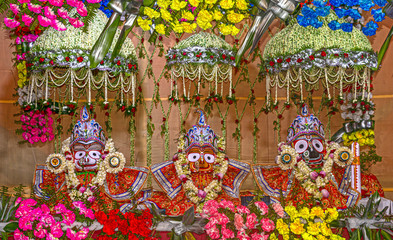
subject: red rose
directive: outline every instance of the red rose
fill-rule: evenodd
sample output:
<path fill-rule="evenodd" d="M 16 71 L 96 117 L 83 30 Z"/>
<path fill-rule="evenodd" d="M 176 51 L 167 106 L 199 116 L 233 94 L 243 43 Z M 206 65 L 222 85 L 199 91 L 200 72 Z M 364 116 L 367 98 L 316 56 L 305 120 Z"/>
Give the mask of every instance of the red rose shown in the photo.
<path fill-rule="evenodd" d="M 129 69 L 131 69 L 133 65 L 129 63 L 128 66 Z"/>
<path fill-rule="evenodd" d="M 344 57 L 347 58 L 348 56 L 348 54 L 346 53 L 344 53 Z"/>
<path fill-rule="evenodd" d="M 279 119 L 282 119 L 283 116 L 280 114 L 278 116 Z"/>
<path fill-rule="evenodd" d="M 77 60 L 78 62 L 82 62 L 83 61 L 83 57 L 78 57 Z"/>
<path fill-rule="evenodd" d="M 106 111 L 105 116 L 109 116 L 109 112 L 107 112 Z"/>
<path fill-rule="evenodd" d="M 183 52 L 183 56 L 187 55 L 186 54 L 186 52 Z"/>
<path fill-rule="evenodd" d="M 52 59 L 50 62 L 51 65 L 54 65 L 54 61 Z"/>
<path fill-rule="evenodd" d="M 117 63 L 118 66 L 122 65 L 121 64 L 120 60 L 118 60 Z"/>
<path fill-rule="evenodd" d="M 222 58 L 225 60 L 227 56 L 224 54 L 222 54 Z"/>
<path fill-rule="evenodd" d="M 159 36 L 159 41 L 162 41 L 163 39 L 163 37 L 161 36 Z"/>
<path fill-rule="evenodd" d="M 321 54 L 321 56 L 325 57 L 326 56 L 326 52 L 324 51 L 322 51 Z"/>
<path fill-rule="evenodd" d="M 142 92 L 142 88 L 143 87 L 139 86 L 138 87 L 139 92 Z"/>
<path fill-rule="evenodd" d="M 231 56 L 230 58 L 232 61 L 235 60 L 235 57 Z"/>
<path fill-rule="evenodd" d="M 166 120 L 166 118 L 164 116 L 162 120 L 164 123 Z"/>
<path fill-rule="evenodd" d="M 196 96 L 196 100 L 199 101 L 200 100 L 200 96 Z"/>
<path fill-rule="evenodd" d="M 44 58 L 40 58 L 39 61 L 41 63 L 43 63 L 45 59 Z"/>
<path fill-rule="evenodd" d="M 314 60 L 316 58 L 312 55 L 310 55 L 309 58 L 310 60 Z"/>
<path fill-rule="evenodd" d="M 300 58 L 296 60 L 298 61 L 296 62 L 300 63 L 304 60 L 301 58 Z"/>
<path fill-rule="evenodd" d="M 176 58 L 176 54 L 174 54 L 173 57 L 174 60 Z"/>
<path fill-rule="evenodd" d="M 69 57 L 65 57 L 65 59 L 67 62 L 71 59 Z"/>
<path fill-rule="evenodd" d="M 271 62 L 270 60 L 269 65 L 273 67 L 275 63 L 272 61 Z"/>
<path fill-rule="evenodd" d="M 102 66 L 104 63 L 103 59 L 100 63 Z"/>
<path fill-rule="evenodd" d="M 279 63 L 282 63 L 283 60 L 279 58 L 280 59 L 277 59 L 278 64 Z"/>
<path fill-rule="evenodd" d="M 212 59 L 215 57 L 212 55 L 209 57 Z"/>
<path fill-rule="evenodd" d="M 287 58 L 286 61 L 287 62 L 289 63 L 291 60 L 291 58 Z"/>
<path fill-rule="evenodd" d="M 131 107 L 131 112 L 135 113 L 136 112 L 136 108 L 134 106 L 132 109 Z"/>
<path fill-rule="evenodd" d="M 258 121 L 258 119 L 256 118 L 254 118 L 254 122 L 257 123 Z"/>
<path fill-rule="evenodd" d="M 229 105 L 233 104 L 233 100 L 229 99 L 227 100 L 228 104 L 231 104 Z"/>

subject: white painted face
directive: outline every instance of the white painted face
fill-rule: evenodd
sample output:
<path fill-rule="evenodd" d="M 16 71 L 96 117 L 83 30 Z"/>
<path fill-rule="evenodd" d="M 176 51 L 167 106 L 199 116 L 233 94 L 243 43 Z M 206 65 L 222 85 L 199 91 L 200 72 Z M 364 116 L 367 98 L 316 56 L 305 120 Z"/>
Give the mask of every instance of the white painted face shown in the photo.
<path fill-rule="evenodd" d="M 76 169 L 88 171 L 89 170 L 94 170 L 98 168 L 97 164 L 98 162 L 102 157 L 103 146 L 96 142 L 90 143 L 82 142 L 82 141 L 75 144 L 72 149 L 72 155 L 75 163 Z"/>
<path fill-rule="evenodd" d="M 292 146 L 295 148 L 296 152 L 300 154 L 301 158 L 312 168 L 322 164 L 324 154 L 325 154 L 326 150 L 323 139 L 320 137 L 314 134 L 303 134 L 298 137 L 292 142 Z"/>

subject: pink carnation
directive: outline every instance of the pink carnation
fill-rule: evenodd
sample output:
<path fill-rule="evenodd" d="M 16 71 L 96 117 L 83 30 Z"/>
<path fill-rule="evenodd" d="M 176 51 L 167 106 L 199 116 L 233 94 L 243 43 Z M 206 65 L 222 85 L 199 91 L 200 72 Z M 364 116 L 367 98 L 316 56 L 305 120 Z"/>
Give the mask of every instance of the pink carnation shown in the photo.
<path fill-rule="evenodd" d="M 63 231 L 62 231 L 60 222 L 56 222 L 56 223 L 50 226 L 51 232 L 52 235 L 56 238 L 61 238 L 59 237 L 63 236 Z"/>
<path fill-rule="evenodd" d="M 262 215 L 264 215 L 268 213 L 268 206 L 262 201 L 258 202 L 255 202 L 255 204 L 261 212 Z"/>
<path fill-rule="evenodd" d="M 20 9 L 18 5 L 11 3 L 10 6 L 10 10 L 15 14 L 13 15 L 17 15 L 20 11 Z"/>
<path fill-rule="evenodd" d="M 61 7 L 63 4 L 63 0 L 48 0 L 48 2 L 52 5 L 57 7 Z"/>
<path fill-rule="evenodd" d="M 28 8 L 30 11 L 38 14 L 41 13 L 42 6 L 41 8 L 41 6 L 37 4 L 33 4 L 29 3 L 28 6 Z"/>
<path fill-rule="evenodd" d="M 237 232 L 237 236 L 236 237 L 241 240 L 250 240 L 250 238 L 246 233 L 244 229 L 242 229 Z"/>
<path fill-rule="evenodd" d="M 255 213 L 251 213 L 253 214 L 248 215 L 246 219 L 246 224 L 247 228 L 252 229 L 254 229 L 257 222 L 257 215 L 256 217 Z"/>
<path fill-rule="evenodd" d="M 262 234 L 254 233 L 251 235 L 251 239 L 254 240 L 268 240 L 269 235 L 265 235 L 261 233 Z"/>
<path fill-rule="evenodd" d="M 44 143 L 48 141 L 48 139 L 46 135 L 41 135 L 40 140 L 40 141 Z"/>
<path fill-rule="evenodd" d="M 213 239 L 218 239 L 220 238 L 220 234 L 218 229 L 215 227 L 213 228 L 209 228 L 211 229 L 206 230 L 206 232 L 212 240 Z"/>
<path fill-rule="evenodd" d="M 58 9 L 58 14 L 60 17 L 64 19 L 68 19 L 69 17 L 67 10 L 64 8 L 62 7 Z"/>
<path fill-rule="evenodd" d="M 223 213 L 219 213 L 216 215 L 218 222 L 218 224 L 225 226 L 229 221 L 229 218 Z"/>
<path fill-rule="evenodd" d="M 77 0 L 67 0 L 67 4 L 71 6 L 72 7 L 78 7 L 79 6 L 81 2 Z"/>
<path fill-rule="evenodd" d="M 281 217 L 282 219 L 284 216 L 284 210 L 280 203 L 273 203 L 272 206 L 277 215 Z"/>
<path fill-rule="evenodd" d="M 53 20 L 57 18 L 57 17 L 54 12 L 49 6 L 45 6 L 44 9 L 44 13 L 45 17 L 46 17 L 51 20 Z"/>
<path fill-rule="evenodd" d="M 220 202 L 220 207 L 229 209 L 233 211 L 234 213 L 235 211 L 235 207 L 233 202 L 232 201 L 228 201 L 224 199 Z"/>
<path fill-rule="evenodd" d="M 48 18 L 41 15 L 38 15 L 38 20 L 40 25 L 44 27 L 48 27 L 51 26 L 52 22 L 52 20 Z"/>
<path fill-rule="evenodd" d="M 68 210 L 67 210 L 62 213 L 63 221 L 61 222 L 69 226 L 75 222 L 75 217 L 76 219 L 75 215 L 72 211 Z"/>
<path fill-rule="evenodd" d="M 208 200 L 204 205 L 202 211 L 202 217 L 207 218 L 210 216 L 213 216 L 218 213 L 219 203 L 217 201 L 213 200 Z"/>
<path fill-rule="evenodd" d="M 4 18 L 4 23 L 7 27 L 12 28 L 18 27 L 20 24 L 21 23 L 17 21 L 17 20 L 9 18 Z"/>
<path fill-rule="evenodd" d="M 89 229 L 85 227 L 83 229 L 78 232 L 76 232 L 68 228 L 66 234 L 67 237 L 72 240 L 77 240 L 86 239 L 88 235 L 89 231 Z"/>
<path fill-rule="evenodd" d="M 22 21 L 26 26 L 30 26 L 34 19 L 34 18 L 26 14 L 25 13 L 22 17 Z"/>
<path fill-rule="evenodd" d="M 273 221 L 267 218 L 265 218 L 261 219 L 261 221 L 262 229 L 266 232 L 270 232 L 274 230 L 275 229 L 275 225 Z"/>
<path fill-rule="evenodd" d="M 250 214 L 250 210 L 245 206 L 241 205 L 237 207 L 237 209 L 238 213 L 243 214 Z"/>
<path fill-rule="evenodd" d="M 92 4 L 97 3 L 101 2 L 101 0 L 87 0 L 88 3 L 94 3 Z"/>
<path fill-rule="evenodd" d="M 239 214 L 236 213 L 234 219 L 234 223 L 236 230 L 240 230 L 241 229 L 245 226 L 244 223 L 243 217 Z"/>
<path fill-rule="evenodd" d="M 34 236 L 36 236 L 38 238 L 44 238 L 47 234 L 47 230 L 44 228 L 43 223 L 42 224 L 41 222 L 37 224 L 34 230 Z"/>
<path fill-rule="evenodd" d="M 79 5 L 77 9 L 77 13 L 78 12 L 80 16 L 84 17 L 87 16 L 87 9 L 86 7 L 83 3 Z"/>
<path fill-rule="evenodd" d="M 18 0 L 21 4 L 28 3 L 30 3 L 30 0 Z"/>
<path fill-rule="evenodd" d="M 223 227 L 221 230 L 222 235 L 222 239 L 234 238 L 235 236 L 233 232 L 234 231 L 232 231 L 229 229 Z"/>
<path fill-rule="evenodd" d="M 30 240 L 30 238 L 26 236 L 17 228 L 14 232 L 14 239 L 17 240 Z"/>
<path fill-rule="evenodd" d="M 63 212 L 67 211 L 67 208 L 65 207 L 66 206 L 60 203 L 59 203 L 54 207 L 54 212 L 55 210 L 56 214 L 64 213 Z"/>
<path fill-rule="evenodd" d="M 84 26 L 84 23 L 83 22 L 78 19 L 80 18 L 71 18 L 71 17 L 67 20 L 69 20 L 70 24 L 76 28 L 79 28 Z"/>

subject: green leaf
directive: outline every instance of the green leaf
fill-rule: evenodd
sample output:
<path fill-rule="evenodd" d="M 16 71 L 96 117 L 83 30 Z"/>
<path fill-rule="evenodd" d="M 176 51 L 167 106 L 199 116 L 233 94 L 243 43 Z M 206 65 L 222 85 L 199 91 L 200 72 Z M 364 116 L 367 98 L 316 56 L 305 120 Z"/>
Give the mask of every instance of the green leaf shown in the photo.
<path fill-rule="evenodd" d="M 14 232 L 18 227 L 18 222 L 11 222 L 5 226 L 4 229 L 5 232 Z"/>
<path fill-rule="evenodd" d="M 386 232 L 387 231 L 381 230 L 381 234 L 382 234 L 384 240 L 386 239 L 387 240 L 392 240 L 392 239 L 391 235 Z"/>

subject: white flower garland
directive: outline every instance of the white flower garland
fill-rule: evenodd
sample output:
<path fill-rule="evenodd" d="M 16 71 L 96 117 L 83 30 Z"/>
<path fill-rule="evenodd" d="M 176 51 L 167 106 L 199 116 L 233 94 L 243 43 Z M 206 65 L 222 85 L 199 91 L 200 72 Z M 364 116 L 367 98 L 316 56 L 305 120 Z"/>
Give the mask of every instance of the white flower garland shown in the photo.
<path fill-rule="evenodd" d="M 109 152 L 103 161 L 99 160 L 97 164 L 98 168 L 98 171 L 95 177 L 93 177 L 87 188 L 83 191 L 78 191 L 81 189 L 76 189 L 80 183 L 75 172 L 75 164 L 72 159 L 66 160 L 65 156 L 64 156 L 67 152 L 71 152 L 69 147 L 70 143 L 70 138 L 69 138 L 62 142 L 62 154 L 51 154 L 47 159 L 47 163 L 48 169 L 52 172 L 56 174 L 66 171 L 65 176 L 67 189 L 71 189 L 69 195 L 72 200 L 86 199 L 94 194 L 92 190 L 98 186 L 102 186 L 105 182 L 107 172 L 112 173 L 117 173 L 123 170 L 125 165 L 126 160 L 123 154 L 116 151 L 114 144 L 112 139 L 108 139 L 105 145 L 104 153 Z M 51 166 L 50 160 L 56 157 L 60 159 L 60 160 L 64 160 L 64 164 L 57 168 Z M 118 164 L 114 164 L 109 161 L 114 158 L 118 159 Z"/>
<path fill-rule="evenodd" d="M 298 159 L 299 155 L 294 148 L 282 142 L 278 144 L 279 148 L 279 154 L 276 158 L 276 162 L 280 167 L 280 168 L 284 170 L 293 169 L 295 166 L 297 162 L 297 157 Z"/>
<path fill-rule="evenodd" d="M 216 199 L 218 195 L 222 190 L 222 177 L 226 174 L 228 167 L 228 162 L 225 158 L 225 154 L 222 152 L 218 152 L 213 169 L 213 174 L 219 176 L 219 180 L 215 179 L 207 186 L 202 190 L 207 194 L 204 198 L 198 195 L 199 190 L 194 184 L 191 177 L 191 173 L 185 152 L 185 143 L 184 136 L 181 136 L 178 145 L 178 160 L 174 162 L 175 168 L 176 168 L 177 176 L 182 179 L 180 180 L 187 179 L 184 183 L 182 180 L 182 185 L 188 199 L 190 199 L 197 207 L 197 212 L 201 212 L 205 202 Z M 223 150 L 224 152 L 225 148 L 225 143 L 223 138 L 219 138 L 218 143 L 218 148 Z"/>

